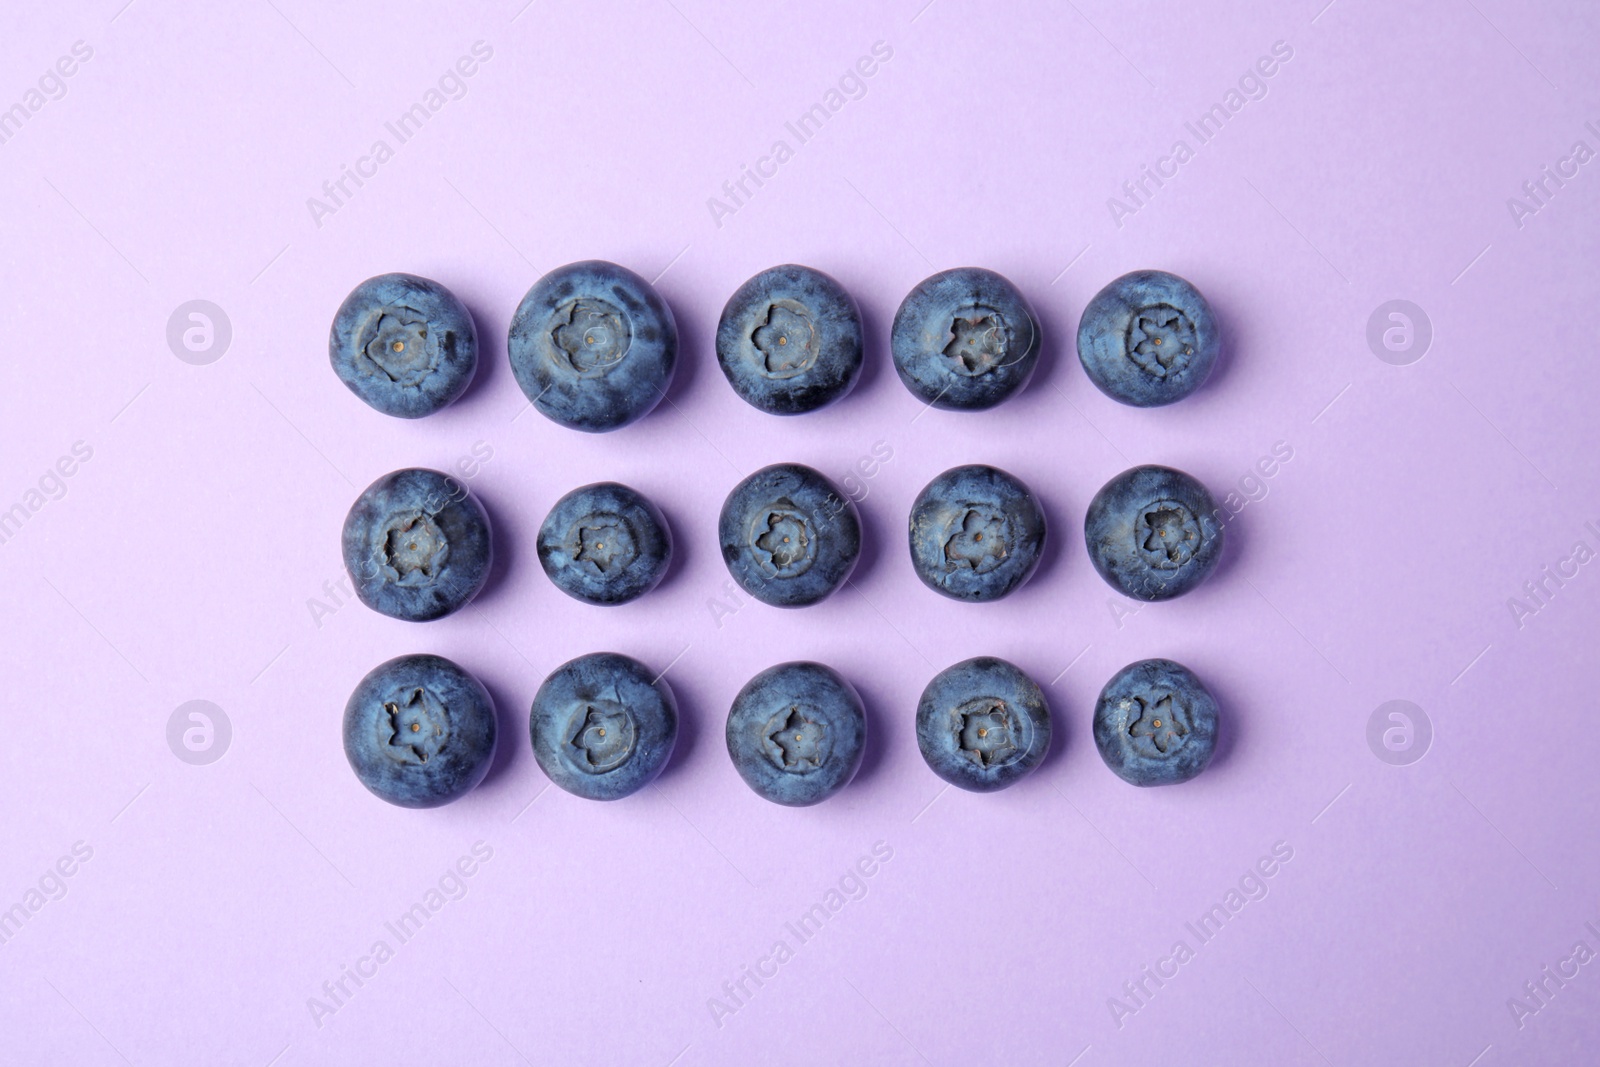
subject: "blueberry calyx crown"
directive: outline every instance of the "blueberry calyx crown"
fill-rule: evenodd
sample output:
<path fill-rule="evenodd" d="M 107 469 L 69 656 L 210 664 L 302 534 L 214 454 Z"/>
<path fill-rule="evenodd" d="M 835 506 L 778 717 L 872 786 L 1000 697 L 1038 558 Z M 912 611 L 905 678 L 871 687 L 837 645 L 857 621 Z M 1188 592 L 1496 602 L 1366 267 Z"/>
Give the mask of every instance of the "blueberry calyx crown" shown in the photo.
<path fill-rule="evenodd" d="M 992 697 L 980 697 L 969 700 L 958 707 L 953 714 L 953 724 L 958 747 L 962 754 L 984 770 L 1006 765 L 1020 756 L 1021 750 L 1014 739 L 1015 725 L 1011 711 L 1005 701 Z"/>
<path fill-rule="evenodd" d="M 768 378 L 785 379 L 800 375 L 815 365 L 819 354 L 819 342 L 809 309 L 795 300 L 779 299 L 769 305 L 765 316 L 751 334 L 751 342 L 764 358 L 759 368 Z"/>
<path fill-rule="evenodd" d="M 397 761 L 407 763 L 425 763 L 440 751 L 448 738 L 445 709 L 437 697 L 424 687 L 415 687 L 399 694 L 383 704 L 385 714 L 380 720 L 380 727 L 389 732 L 383 751 Z"/>
<path fill-rule="evenodd" d="M 632 754 L 637 735 L 637 726 L 631 713 L 618 701 L 591 701 L 581 704 L 572 718 L 568 736 L 574 765 L 586 773 L 598 774 L 615 769 L 627 761 Z"/>
<path fill-rule="evenodd" d="M 585 377 L 598 377 L 622 361 L 631 346 L 632 334 L 629 319 L 623 311 L 607 301 L 594 297 L 583 297 L 566 302 L 553 316 L 550 336 L 555 350 L 573 370 Z"/>
<path fill-rule="evenodd" d="M 772 763 L 784 772 L 795 774 L 807 774 L 820 768 L 827 762 L 832 746 L 831 736 L 815 713 L 796 704 L 781 710 L 770 719 L 763 730 L 763 748 Z"/>

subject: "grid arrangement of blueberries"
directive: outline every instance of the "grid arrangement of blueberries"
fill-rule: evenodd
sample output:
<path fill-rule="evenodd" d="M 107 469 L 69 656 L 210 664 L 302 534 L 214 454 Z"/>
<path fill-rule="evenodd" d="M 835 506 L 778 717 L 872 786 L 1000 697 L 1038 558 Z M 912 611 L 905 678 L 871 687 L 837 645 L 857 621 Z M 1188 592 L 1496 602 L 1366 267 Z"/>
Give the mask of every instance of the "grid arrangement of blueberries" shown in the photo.
<path fill-rule="evenodd" d="M 671 309 L 643 277 L 608 261 L 583 261 L 552 270 L 530 288 L 511 321 L 508 350 L 514 377 L 534 407 L 562 426 L 590 433 L 614 431 L 646 415 L 665 395 L 678 356 L 678 332 Z M 389 660 L 366 674 L 348 700 L 342 724 L 346 755 L 360 782 L 381 799 L 404 807 L 436 807 L 466 794 L 486 775 L 497 743 L 491 696 L 469 672 L 441 656 L 413 653 Z M 360 600 L 383 615 L 418 622 L 441 618 L 469 603 L 487 581 L 494 545 L 485 511 L 463 483 L 438 471 L 413 467 L 385 474 L 360 494 L 343 523 L 342 554 Z M 717 361 L 735 393 L 763 412 L 792 417 L 832 404 L 853 389 L 863 367 L 863 328 L 857 303 L 835 279 L 810 267 L 783 264 L 751 277 L 726 303 L 716 333 Z M 596 651 L 551 672 L 534 697 L 529 720 L 533 755 L 551 781 L 581 798 L 619 800 L 650 783 L 670 759 L 678 729 L 678 709 L 669 685 L 632 656 Z M 1040 327 L 1024 295 L 1004 277 L 984 268 L 958 268 L 929 276 L 907 295 L 892 321 L 890 354 L 902 383 L 929 406 L 958 411 L 992 409 L 1028 383 L 1040 352 Z M 393 272 L 361 282 L 341 304 L 330 333 L 330 359 L 337 376 L 370 407 L 389 416 L 416 419 L 440 410 L 466 391 L 478 363 L 476 327 L 467 309 L 444 285 Z M 790 807 L 816 804 L 848 785 L 861 763 L 868 727 L 862 699 L 848 680 L 824 664 L 799 660 L 768 667 L 740 689 L 726 718 L 726 744 L 732 763 L 754 793 Z M 749 474 L 727 496 L 717 523 L 722 557 L 735 580 L 757 600 L 787 609 L 816 604 L 847 582 L 861 550 L 861 522 L 855 506 L 822 472 L 783 462 Z M 1205 383 L 1221 344 L 1213 311 L 1196 287 L 1171 273 L 1144 269 L 1110 281 L 1086 306 L 1076 335 L 1080 362 L 1098 389 L 1125 404 L 1153 408 L 1181 400 Z M 939 474 L 916 497 L 907 524 L 910 555 L 920 581 L 939 594 L 967 603 L 998 600 L 1020 588 L 1036 570 L 1046 535 L 1045 516 L 1029 487 L 1006 470 L 967 464 Z M 1190 592 L 1215 570 L 1225 538 L 1215 502 L 1201 482 L 1179 470 L 1148 464 L 1118 474 L 1095 495 L 1085 517 L 1085 542 L 1097 573 L 1118 592 L 1148 602 Z M 1043 691 L 1027 674 L 999 657 L 975 657 L 944 669 L 927 684 L 916 710 L 917 745 L 931 770 L 950 784 L 979 793 L 1003 789 L 1032 771 L 1047 754 L 1053 728 Z M 556 501 L 537 534 L 537 557 L 555 587 L 591 605 L 621 605 L 655 589 L 671 564 L 673 537 L 661 510 L 635 488 L 607 481 L 574 489 Z M 1193 671 L 1168 659 L 1145 659 L 1117 671 L 1100 693 L 1093 716 L 1093 739 L 1108 768 L 1132 785 L 1186 782 L 1207 767 L 1216 746 L 1217 702 Z"/>

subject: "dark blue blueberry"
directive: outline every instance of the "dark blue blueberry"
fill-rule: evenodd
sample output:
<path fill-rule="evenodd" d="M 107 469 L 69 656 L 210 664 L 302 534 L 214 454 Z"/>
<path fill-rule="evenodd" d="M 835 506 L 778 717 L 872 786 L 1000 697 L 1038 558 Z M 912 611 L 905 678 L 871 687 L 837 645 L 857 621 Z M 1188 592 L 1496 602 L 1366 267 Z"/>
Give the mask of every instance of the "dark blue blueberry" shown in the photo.
<path fill-rule="evenodd" d="M 1143 270 L 1126 274 L 1112 281 L 1088 303 L 1080 320 L 1077 343 L 1080 360 L 1091 381 L 1105 394 L 1122 403 L 1140 407 L 1156 407 L 1179 401 L 1200 387 L 1212 372 L 1220 347 L 1220 336 L 1212 310 L 1200 292 L 1186 280 L 1163 271 Z"/>
<path fill-rule="evenodd" d="M 861 546 L 861 527 L 856 505 L 819 472 L 802 464 L 786 463 L 768 466 L 743 479 L 726 498 L 719 519 L 719 537 L 724 560 L 733 576 L 750 596 L 777 607 L 799 607 L 822 601 L 848 579 L 857 562 Z"/>
<path fill-rule="evenodd" d="M 734 293 L 723 310 L 716 336 L 716 351 L 721 369 L 738 395 L 754 407 L 776 415 L 795 415 L 815 410 L 842 398 L 853 388 L 861 372 L 863 356 L 863 327 L 855 300 L 829 275 L 805 266 L 785 265 L 769 269 L 749 279 Z"/>
<path fill-rule="evenodd" d="M 1130 664 L 1115 674 L 1102 690 L 1094 711 L 1093 734 L 1102 759 L 1115 774 L 1137 787 L 1174 784 L 1194 778 L 1210 763 L 1216 745 L 1218 712 L 1216 700 L 1191 670 L 1171 660 L 1148 659 Z"/>
<path fill-rule="evenodd" d="M 345 519 L 342 535 L 343 562 L 363 603 L 382 614 L 409 621 L 427 621 L 450 614 L 470 601 L 486 583 L 492 561 L 491 533 L 486 513 L 462 482 L 432 469 L 412 468 L 395 471 L 378 479 L 359 496 Z"/>
<path fill-rule="evenodd" d="M 734 766 L 751 789 L 766 800 L 789 806 L 808 806 L 824 800 L 848 784 L 859 769 L 864 751 L 867 726 L 863 704 L 855 688 L 835 670 L 817 662 L 783 663 L 760 672 L 745 685 L 732 704 L 726 727 L 726 744 Z"/>
<path fill-rule="evenodd" d="M 1224 530 L 1216 518 L 1217 505 L 1201 482 L 1181 471 L 1157 465 L 1146 465 L 1126 470 L 1107 483 L 1092 499 L 1085 518 L 1085 542 L 1093 565 L 1105 581 L 1126 596 L 1147 601 L 1162 601 L 1185 594 L 1200 584 L 1218 564 L 1224 541 Z"/>
<path fill-rule="evenodd" d="M 975 602 L 996 600 L 1005 597 L 1025 583 L 1037 567 L 1046 537 L 1046 519 L 1034 495 L 1023 482 L 1004 471 L 987 465 L 965 465 L 945 471 L 926 486 L 913 504 L 908 524 L 911 558 L 918 577 L 931 589 L 954 599 Z"/>
<path fill-rule="evenodd" d="M 436 655 L 413 654 L 396 657 L 376 667 L 362 679 L 347 702 L 343 719 L 343 739 L 346 756 L 361 783 L 379 798 L 402 807 L 429 808 L 449 803 L 473 789 L 487 774 L 495 749 L 498 730 L 491 696 L 473 676 L 448 659 Z"/>
<path fill-rule="evenodd" d="M 623 266 L 593 259 L 569 264 L 545 274 L 525 295 L 510 324 L 508 351 L 513 373 L 526 396 L 541 413 L 561 425 L 592 433 L 615 430 L 643 417 L 659 403 L 672 379 L 678 348 L 677 329 L 672 311 L 647 281 Z"/>
<path fill-rule="evenodd" d="M 663 579 L 672 558 L 672 539 L 663 514 L 649 499 L 632 488 L 612 481 L 577 488 L 559 499 L 544 521 L 537 538 L 537 554 L 547 575 L 558 588 L 574 598 L 601 605 L 616 605 L 630 601 L 653 589 Z"/>
<path fill-rule="evenodd" d="M 553 671 L 537 691 L 529 717 L 533 752 L 541 768 L 555 784 L 574 795 L 593 800 L 616 800 L 632 794 L 654 780 L 669 760 L 679 731 L 676 701 L 668 685 L 637 660 L 617 653 L 591 653 L 571 660 Z"/>
<path fill-rule="evenodd" d="M 990 792 L 1004 789 L 1029 773 L 1045 758 L 1051 744 L 1052 728 L 1044 693 L 1030 677 L 1007 661 L 992 657 L 977 657 L 960 662 L 937 674 L 924 690 L 917 709 L 916 726 L 918 744 L 925 762 L 937 775 L 949 783 L 973 792 Z"/>
<path fill-rule="evenodd" d="M 389 273 L 365 280 L 348 295 L 337 312 L 330 331 L 329 352 L 333 370 L 349 389 L 376 411 L 402 418 L 421 418 L 449 405 L 468 388 L 477 366 L 477 340 L 474 322 L 468 310 L 446 287 L 428 279 L 402 273 Z"/>
<path fill-rule="evenodd" d="M 1024 387 L 1034 372 L 1042 339 L 1039 326 L 1027 299 L 1004 277 L 984 268 L 958 268 L 937 273 L 917 285 L 905 298 L 892 321 L 891 344 L 893 360 L 901 380 L 912 393 L 934 407 L 951 410 L 983 410 L 999 404 Z"/>

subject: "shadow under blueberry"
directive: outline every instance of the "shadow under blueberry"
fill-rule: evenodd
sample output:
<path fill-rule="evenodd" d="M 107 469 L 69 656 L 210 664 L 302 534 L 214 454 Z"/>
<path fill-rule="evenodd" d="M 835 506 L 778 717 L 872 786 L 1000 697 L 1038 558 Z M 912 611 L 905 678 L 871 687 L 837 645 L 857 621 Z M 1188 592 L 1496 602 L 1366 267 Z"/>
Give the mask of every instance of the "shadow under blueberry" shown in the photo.
<path fill-rule="evenodd" d="M 1238 514 L 1227 519 L 1224 525 L 1224 543 L 1215 567 L 1200 588 L 1214 587 L 1219 583 L 1228 581 L 1237 570 L 1248 553 L 1250 540 L 1246 523 L 1242 521 L 1244 509 Z M 1215 497 L 1222 515 L 1226 516 L 1228 512 L 1221 499 Z"/>
<path fill-rule="evenodd" d="M 462 300 L 473 320 L 477 335 L 477 361 L 473 377 L 467 388 L 453 404 L 460 404 L 476 400 L 485 394 L 490 382 L 502 371 L 502 365 L 507 359 L 503 337 L 496 332 L 486 328 L 485 324 L 489 321 L 482 308 L 471 302 Z"/>
<path fill-rule="evenodd" d="M 694 539 L 686 536 L 679 524 L 675 523 L 673 517 L 665 508 L 660 508 L 671 540 L 671 557 L 666 571 L 657 586 L 637 599 L 642 600 L 667 590 L 681 579 L 698 548 L 694 546 Z"/>
<path fill-rule="evenodd" d="M 862 760 L 856 774 L 847 789 L 853 788 L 871 779 L 883 764 L 895 741 L 900 721 L 893 713 L 894 705 L 893 694 L 885 690 L 878 690 L 861 675 L 846 676 L 861 697 L 867 722 Z"/>
<path fill-rule="evenodd" d="M 1207 665 L 1202 663 L 1198 666 L 1192 662 L 1185 662 L 1185 666 L 1193 670 L 1217 702 L 1217 735 L 1212 757 L 1201 777 L 1214 773 L 1218 768 L 1225 767 L 1233 759 L 1239 733 L 1240 719 L 1237 710 L 1241 705 L 1236 699 L 1236 693 L 1221 673 L 1210 671 Z"/>
<path fill-rule="evenodd" d="M 506 579 L 515 564 L 516 542 L 507 525 L 497 519 L 495 509 L 482 494 L 474 490 L 472 494 L 488 516 L 493 556 L 488 576 L 483 587 L 471 601 L 473 605 L 482 606 L 491 603 L 500 590 L 506 586 Z"/>
<path fill-rule="evenodd" d="M 1035 491 L 1035 497 L 1045 517 L 1046 534 L 1036 569 L 1027 582 L 1016 591 L 1020 593 L 1037 584 L 1041 584 L 1051 577 L 1069 542 L 1073 540 L 1073 527 L 1060 501 L 1040 495 Z M 1024 478 L 1025 483 L 1032 489 L 1033 484 Z"/>
<path fill-rule="evenodd" d="M 700 322 L 695 315 L 684 310 L 685 302 L 668 298 L 665 292 L 657 291 L 672 310 L 678 333 L 678 347 L 672 378 L 668 384 L 662 401 L 648 418 L 660 415 L 662 407 L 666 407 L 668 415 L 674 411 L 672 405 L 680 402 L 691 390 L 706 359 L 715 360 L 714 349 L 701 347 L 706 344 L 702 338 L 715 336 L 715 326 Z"/>
<path fill-rule="evenodd" d="M 670 758 L 656 778 L 655 782 L 665 782 L 682 773 L 702 740 L 701 733 L 706 727 L 697 711 L 707 706 L 701 695 L 693 690 L 692 686 L 676 684 L 670 674 L 661 678 L 661 683 L 667 686 L 672 692 L 678 712 L 678 732 Z M 652 669 L 661 669 L 652 663 Z"/>
<path fill-rule="evenodd" d="M 496 719 L 496 748 L 488 772 L 477 788 L 484 788 L 499 779 L 504 772 L 516 762 L 516 753 L 525 749 L 528 736 L 528 715 L 507 698 L 508 688 L 480 673 L 476 676 L 490 696 L 494 706 Z"/>
<path fill-rule="evenodd" d="M 1064 386 L 1057 379 L 1061 367 L 1070 362 L 1076 364 L 1076 322 L 1068 323 L 1050 310 L 1049 305 L 1041 306 L 1029 301 L 1041 335 L 1041 341 L 1034 372 L 1026 388 L 1016 395 L 1020 396 L 1038 390 Z"/>
<path fill-rule="evenodd" d="M 871 516 L 861 502 L 856 502 L 855 507 L 859 519 L 860 533 L 860 549 L 856 563 L 849 576 L 848 583 L 858 584 L 869 576 L 882 552 L 881 538 L 885 536 L 882 528 L 884 524 L 879 518 Z M 835 595 L 841 590 L 836 590 Z"/>
<path fill-rule="evenodd" d="M 861 319 L 863 336 L 862 365 L 858 378 L 850 393 L 838 403 L 847 405 L 856 395 L 865 396 L 883 372 L 884 365 L 888 360 L 886 347 L 877 343 L 879 338 L 888 336 L 888 322 L 882 319 L 877 312 L 858 299 L 857 304 Z"/>
<path fill-rule="evenodd" d="M 1235 357 L 1240 348 L 1238 330 L 1243 330 L 1244 322 L 1234 317 L 1228 304 L 1213 301 L 1208 295 L 1207 302 L 1211 308 L 1220 339 L 1218 353 L 1210 374 L 1194 396 L 1204 396 L 1223 385 L 1233 372 Z"/>
<path fill-rule="evenodd" d="M 1065 693 L 1052 687 L 1049 676 L 1043 676 L 1029 672 L 1029 676 L 1039 685 L 1044 694 L 1051 723 L 1051 745 L 1045 756 L 1028 777 L 1032 778 L 1055 767 L 1065 756 L 1072 727 L 1067 720 Z"/>

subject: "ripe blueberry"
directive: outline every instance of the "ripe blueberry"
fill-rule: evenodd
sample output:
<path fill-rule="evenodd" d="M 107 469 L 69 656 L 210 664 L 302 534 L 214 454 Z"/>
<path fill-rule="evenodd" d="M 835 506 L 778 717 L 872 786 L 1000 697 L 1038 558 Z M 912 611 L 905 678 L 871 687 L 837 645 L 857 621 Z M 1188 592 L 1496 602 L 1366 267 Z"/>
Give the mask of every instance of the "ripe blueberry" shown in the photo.
<path fill-rule="evenodd" d="M 496 747 L 497 725 L 492 699 L 476 678 L 448 659 L 434 655 L 415 654 L 396 657 L 376 667 L 362 679 L 347 702 L 343 718 L 343 741 L 347 759 L 363 786 L 392 805 L 427 809 L 449 803 L 474 788 L 486 776 Z"/>
<path fill-rule="evenodd" d="M 617 653 L 592 653 L 572 659 L 551 673 L 536 693 L 530 713 L 530 732 L 535 759 L 550 779 L 566 791 L 589 800 L 617 800 L 648 785 L 663 769 L 671 755 L 678 733 L 678 711 L 671 689 L 638 660 Z"/>
<path fill-rule="evenodd" d="M 359 496 L 345 519 L 342 535 L 342 557 L 358 596 L 369 608 L 391 617 L 411 621 L 427 621 L 447 615 L 469 602 L 486 583 L 492 561 L 491 533 L 486 513 L 462 482 L 434 470 L 410 467 L 380 477 Z"/>
<path fill-rule="evenodd" d="M 1139 407 L 1154 407 L 1174 403 L 1198 389 L 1211 373 L 1220 349 L 1220 335 L 1212 310 L 1200 292 L 1186 280 L 1164 271 L 1142 270 L 1123 275 L 1107 285 L 1086 305 L 1078 327 L 1077 344 L 1081 363 L 1091 380 L 1102 392 L 1120 402 Z"/>
<path fill-rule="evenodd" d="M 335 373 L 355 395 L 379 412 L 407 419 L 424 417 L 450 404 L 466 390 L 476 370 L 477 342 L 474 322 L 467 308 L 444 286 L 428 279 L 402 273 L 389 273 L 370 278 L 356 287 L 339 307 L 330 330 L 329 355 Z"/>
<path fill-rule="evenodd" d="M 928 587 L 953 599 L 977 602 L 1001 599 L 1023 585 L 1037 568 L 1046 535 L 1046 519 L 1035 497 L 1023 482 L 1004 471 L 987 465 L 967 465 L 946 470 L 923 489 L 912 506 L 909 523 L 910 552 L 916 574 Z"/>
<path fill-rule="evenodd" d="M 1213 756 L 1217 734 L 1218 707 L 1214 698 L 1192 670 L 1167 659 L 1145 659 L 1126 666 L 1112 677 L 1098 697 L 1093 719 L 1093 734 L 1102 759 L 1116 775 L 1135 786 L 1155 786 L 1185 782 L 1203 771 Z"/>
<path fill-rule="evenodd" d="M 863 357 L 863 327 L 855 300 L 833 278 L 812 268 L 790 264 L 771 268 L 749 279 L 731 296 L 722 313 L 715 340 L 719 365 L 736 393 L 752 406 L 772 414 L 793 415 L 815 410 L 846 396 L 860 376 Z"/>
<path fill-rule="evenodd" d="M 959 662 L 936 675 L 921 694 L 916 717 L 917 741 L 925 762 L 939 777 L 958 787 L 978 793 L 1004 789 L 1032 771 L 1043 760 L 1051 744 L 1052 728 L 1044 693 L 1030 677 L 1009 662 L 993 657 L 978 657 Z"/>
<path fill-rule="evenodd" d="M 1185 594 L 1200 584 L 1217 566 L 1224 543 L 1224 530 L 1215 517 L 1217 506 L 1207 489 L 1189 474 L 1163 466 L 1147 465 L 1126 470 L 1107 483 L 1092 499 L 1085 518 L 1085 542 L 1094 567 L 1106 582 L 1126 596 L 1147 601 L 1162 601 Z"/>
<path fill-rule="evenodd" d="M 731 761 L 748 786 L 764 799 L 787 806 L 808 806 L 822 801 L 847 785 L 857 772 L 863 757 L 867 726 L 863 704 L 855 688 L 835 670 L 816 662 L 791 662 L 770 667 L 753 677 L 733 700 L 726 726 L 726 742 Z"/>
<path fill-rule="evenodd" d="M 526 396 L 540 412 L 561 425 L 592 433 L 615 430 L 644 416 L 656 406 L 670 384 L 679 347 L 673 312 L 648 282 L 623 266 L 597 260 L 572 263 L 545 274 L 525 295 L 510 324 L 508 351 L 513 373 Z"/>
<path fill-rule="evenodd" d="M 856 505 L 819 472 L 802 464 L 786 463 L 768 466 L 743 479 L 726 498 L 719 519 L 719 536 L 723 557 L 731 574 L 750 596 L 777 607 L 798 607 L 822 601 L 850 577 L 861 551 L 861 527 Z"/>
<path fill-rule="evenodd" d="M 578 487 L 558 500 L 542 524 L 537 539 L 537 555 L 547 575 L 558 588 L 574 598 L 601 605 L 616 605 L 630 601 L 653 589 L 663 579 L 672 558 L 672 539 L 663 514 L 649 499 L 632 488 L 612 481 Z"/>
<path fill-rule="evenodd" d="M 932 406 L 950 410 L 983 410 L 997 405 L 1025 386 L 1035 369 L 1041 342 L 1040 327 L 1026 299 L 1005 277 L 984 268 L 958 268 L 937 273 L 918 284 L 905 298 L 894 317 L 891 332 L 892 357 L 900 379 L 913 394 Z"/>

